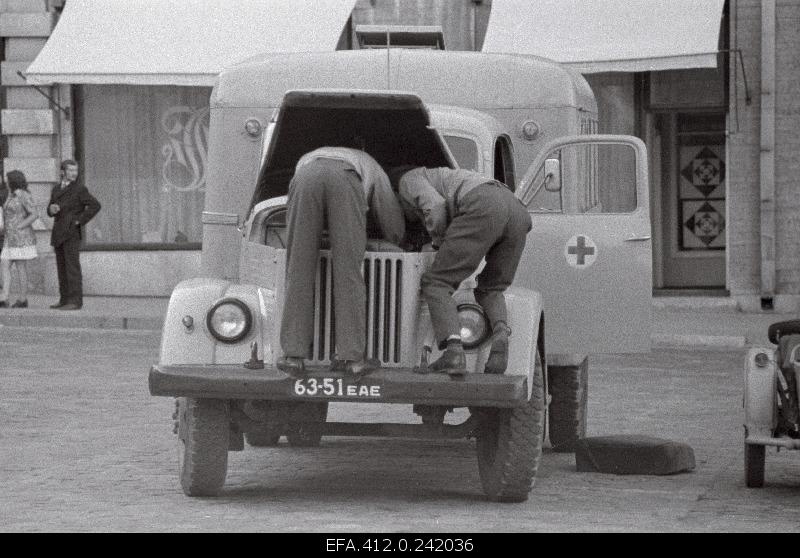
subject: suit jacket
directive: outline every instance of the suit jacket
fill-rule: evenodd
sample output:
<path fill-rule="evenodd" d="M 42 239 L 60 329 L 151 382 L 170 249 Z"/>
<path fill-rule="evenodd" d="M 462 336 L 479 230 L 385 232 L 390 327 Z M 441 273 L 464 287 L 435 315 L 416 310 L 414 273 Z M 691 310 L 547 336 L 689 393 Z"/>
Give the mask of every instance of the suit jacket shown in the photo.
<path fill-rule="evenodd" d="M 47 210 L 49 216 L 54 217 L 54 221 L 51 238 L 51 246 L 58 246 L 73 238 L 82 238 L 81 227 L 93 218 L 101 208 L 101 204 L 90 194 L 86 187 L 75 182 L 70 183 L 66 188 L 62 189 L 60 182 L 53 187 Z M 50 204 L 57 204 L 60 209 L 58 213 L 54 215 L 50 212 Z"/>

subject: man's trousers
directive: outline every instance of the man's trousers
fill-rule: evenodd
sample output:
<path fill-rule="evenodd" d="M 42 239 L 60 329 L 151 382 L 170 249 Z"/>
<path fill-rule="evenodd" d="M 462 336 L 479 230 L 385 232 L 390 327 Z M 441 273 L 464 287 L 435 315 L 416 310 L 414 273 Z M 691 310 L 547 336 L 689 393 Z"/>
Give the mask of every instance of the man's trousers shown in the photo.
<path fill-rule="evenodd" d="M 78 305 L 82 305 L 82 274 L 79 257 L 80 253 L 79 250 L 81 241 L 80 237 L 74 237 L 69 239 L 54 247 L 56 257 L 57 271 L 59 284 L 60 302 L 65 304 L 70 303 L 74 303 Z"/>
<path fill-rule="evenodd" d="M 486 264 L 477 278 L 477 286 L 474 292 L 476 300 L 483 308 L 493 329 L 499 321 L 507 323 L 507 313 L 504 292 L 512 283 L 526 242 L 526 237 L 532 226 L 530 215 L 513 193 L 504 187 L 489 183 L 475 187 L 460 199 L 457 208 L 458 213 L 449 225 L 431 268 L 422 277 L 422 291 L 429 308 L 435 336 L 440 346 L 451 336 L 460 335 L 457 307 L 452 295 L 459 285 L 475 271 L 485 256 Z"/>
<path fill-rule="evenodd" d="M 367 203 L 361 178 L 350 164 L 340 160 L 320 158 L 311 161 L 297 170 L 289 186 L 286 285 L 285 298 L 280 337 L 281 345 L 286 356 L 310 358 L 313 340 L 315 285 L 320 240 L 326 224 L 330 243 L 332 266 L 335 329 L 336 358 L 343 360 L 360 360 L 365 356 L 366 334 L 365 285 L 361 274 L 366 246 L 366 223 Z"/>

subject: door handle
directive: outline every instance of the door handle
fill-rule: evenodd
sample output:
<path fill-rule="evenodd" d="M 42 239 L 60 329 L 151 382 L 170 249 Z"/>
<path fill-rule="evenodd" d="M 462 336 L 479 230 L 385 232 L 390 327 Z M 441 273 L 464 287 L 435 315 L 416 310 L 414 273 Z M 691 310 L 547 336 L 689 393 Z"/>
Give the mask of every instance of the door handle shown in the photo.
<path fill-rule="evenodd" d="M 646 235 L 642 236 L 632 236 L 624 240 L 627 242 L 632 242 L 647 241 L 651 240 L 651 236 L 649 235 Z"/>

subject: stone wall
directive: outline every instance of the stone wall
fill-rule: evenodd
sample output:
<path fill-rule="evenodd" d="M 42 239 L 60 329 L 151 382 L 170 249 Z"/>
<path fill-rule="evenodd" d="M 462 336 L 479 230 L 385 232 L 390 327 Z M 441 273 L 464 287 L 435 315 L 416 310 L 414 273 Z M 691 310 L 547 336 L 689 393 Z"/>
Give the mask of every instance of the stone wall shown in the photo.
<path fill-rule="evenodd" d="M 0 127 L 6 149 L 3 161 L 3 171 L 20 170 L 25 174 L 31 191 L 39 209 L 41 218 L 34 223 L 40 257 L 29 266 L 29 287 L 33 292 L 53 294 L 57 292 L 54 257 L 49 241 L 51 222 L 45 212 L 51 188 L 59 180 L 58 163 L 60 155 L 60 132 L 63 117 L 51 104 L 49 100 L 27 84 L 17 71 L 24 73 L 46 42 L 56 22 L 55 6 L 60 3 L 46 0 L 3 0 L 0 4 L 0 36 L 3 40 L 5 57 L 0 66 L 0 83 L 5 101 L 0 114 Z M 58 95 L 58 88 L 44 88 L 50 95 Z"/>
<path fill-rule="evenodd" d="M 737 0 L 731 3 L 731 49 L 741 49 L 752 102 L 747 105 L 745 86 L 740 64 L 730 64 L 729 154 L 728 207 L 728 285 L 731 293 L 747 310 L 760 308 L 761 282 L 760 212 L 761 56 L 761 4 L 759 0 Z M 800 189 L 800 138 L 797 131 L 800 126 L 800 58 L 796 57 L 800 46 L 800 3 L 793 0 L 778 0 L 776 10 L 775 159 L 776 285 L 775 310 L 796 311 L 800 300 Z"/>

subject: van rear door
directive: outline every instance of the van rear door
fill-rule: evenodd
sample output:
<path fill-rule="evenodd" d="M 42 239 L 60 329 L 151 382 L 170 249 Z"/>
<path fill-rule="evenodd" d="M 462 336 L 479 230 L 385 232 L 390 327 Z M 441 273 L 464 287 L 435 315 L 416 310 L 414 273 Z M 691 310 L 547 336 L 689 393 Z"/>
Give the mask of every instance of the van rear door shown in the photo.
<path fill-rule="evenodd" d="M 647 159 L 645 144 L 633 136 L 584 135 L 561 138 L 546 146 L 520 182 L 517 195 L 531 212 L 533 224 L 514 284 L 539 291 L 544 296 L 547 353 L 576 354 L 649 351 L 650 345 L 652 281 L 651 227 L 649 213 Z"/>

